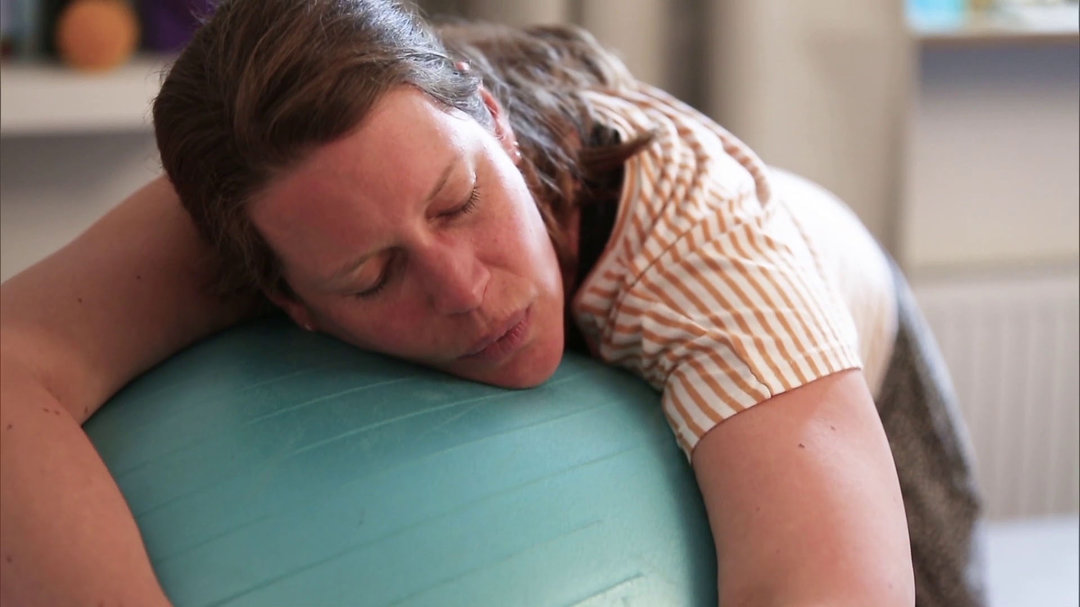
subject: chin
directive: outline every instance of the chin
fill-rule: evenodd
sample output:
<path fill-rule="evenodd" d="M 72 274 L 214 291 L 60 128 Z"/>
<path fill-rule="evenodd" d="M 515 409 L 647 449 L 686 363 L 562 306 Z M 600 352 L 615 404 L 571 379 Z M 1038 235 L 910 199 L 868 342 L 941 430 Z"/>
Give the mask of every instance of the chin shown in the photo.
<path fill-rule="evenodd" d="M 561 361 L 561 349 L 559 355 L 543 364 L 539 362 L 510 376 L 505 384 L 497 384 L 509 388 L 514 388 L 523 389 L 535 387 L 542 384 L 554 375 Z"/>
<path fill-rule="evenodd" d="M 539 340 L 520 354 L 516 359 L 499 368 L 480 373 L 470 379 L 500 387 L 514 389 L 523 389 L 535 387 L 547 381 L 557 370 L 562 358 L 564 349 L 563 336 L 559 334 Z"/>

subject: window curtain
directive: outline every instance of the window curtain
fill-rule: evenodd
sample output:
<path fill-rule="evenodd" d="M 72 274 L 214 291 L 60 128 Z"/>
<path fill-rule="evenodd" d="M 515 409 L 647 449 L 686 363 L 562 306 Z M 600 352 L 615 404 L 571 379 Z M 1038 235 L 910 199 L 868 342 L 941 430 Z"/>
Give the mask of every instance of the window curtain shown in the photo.
<path fill-rule="evenodd" d="M 515 24 L 570 22 L 584 26 L 620 55 L 639 79 L 662 87 L 708 114 L 755 149 L 767 163 L 791 170 L 819 182 L 845 200 L 890 251 L 895 246 L 902 191 L 906 124 L 914 50 L 904 19 L 904 0 L 566 0 L 420 0 L 421 8 L 430 16 L 451 15 Z"/>

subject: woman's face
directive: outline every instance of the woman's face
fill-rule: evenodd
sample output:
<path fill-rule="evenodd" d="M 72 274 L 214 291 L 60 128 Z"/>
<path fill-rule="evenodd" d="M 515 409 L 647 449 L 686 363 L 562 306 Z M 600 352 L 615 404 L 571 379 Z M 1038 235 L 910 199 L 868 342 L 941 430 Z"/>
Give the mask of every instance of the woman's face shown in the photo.
<path fill-rule="evenodd" d="M 465 378 L 508 387 L 528 387 L 542 382 L 554 372 L 563 354 L 563 288 L 556 255 L 533 199 L 515 165 L 518 158 L 512 133 L 494 101 L 484 93 L 497 125 L 494 133 L 459 111 L 442 108 L 419 90 L 402 86 L 384 95 L 358 129 L 345 137 L 315 150 L 297 167 L 273 182 L 250 208 L 252 221 L 280 258 L 296 299 L 271 296 L 300 325 L 327 332 L 357 346 L 419 362 Z"/>

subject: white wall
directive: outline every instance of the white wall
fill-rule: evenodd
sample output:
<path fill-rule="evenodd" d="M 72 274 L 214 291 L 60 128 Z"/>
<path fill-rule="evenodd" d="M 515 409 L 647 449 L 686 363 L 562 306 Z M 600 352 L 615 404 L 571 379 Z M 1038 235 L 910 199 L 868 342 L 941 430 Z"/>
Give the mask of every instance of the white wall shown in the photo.
<path fill-rule="evenodd" d="M 904 1 L 852 2 L 848 0 L 818 0 L 814 2 L 792 2 L 788 0 L 720 0 L 709 3 L 708 72 L 721 75 L 709 81 L 710 113 L 757 152 L 765 162 L 796 172 L 823 185 L 844 200 L 885 247 L 893 251 L 896 239 L 895 218 L 900 199 L 906 114 L 912 77 L 912 41 L 904 19 Z"/>
<path fill-rule="evenodd" d="M 906 203 L 902 207 L 901 257 L 906 267 L 914 272 L 976 266 L 982 268 L 1039 264 L 1075 265 L 1080 253 L 1078 230 L 1080 223 L 1080 106 L 1080 49 L 1074 44 L 1063 44 L 923 49 L 919 63 L 918 89 L 912 103 Z"/>
<path fill-rule="evenodd" d="M 978 473 L 990 517 L 1004 518 L 1076 511 L 1080 506 L 1080 484 L 1077 480 L 1076 438 L 1078 336 L 1076 326 L 1080 215 L 1080 50 L 1075 39 L 1065 42 L 965 41 L 951 46 L 921 48 L 911 106 L 904 203 L 900 210 L 900 258 L 939 341 L 973 439 Z"/>
<path fill-rule="evenodd" d="M 151 133 L 144 131 L 96 135 L 0 137 L 0 280 L 5 280 L 70 241 L 100 216 L 134 190 L 161 171 Z"/>

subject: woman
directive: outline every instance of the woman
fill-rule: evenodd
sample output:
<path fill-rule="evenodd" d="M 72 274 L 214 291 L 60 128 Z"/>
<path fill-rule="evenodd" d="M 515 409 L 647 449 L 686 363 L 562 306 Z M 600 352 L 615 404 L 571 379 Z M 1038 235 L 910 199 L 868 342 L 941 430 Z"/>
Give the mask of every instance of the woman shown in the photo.
<path fill-rule="evenodd" d="M 977 581 L 967 579 L 976 506 L 963 453 L 933 382 L 906 361 L 920 346 L 912 340 L 910 310 L 885 258 L 847 211 L 812 185 L 764 166 L 743 144 L 696 112 L 633 78 L 585 33 L 568 28 L 512 29 L 456 24 L 434 33 L 410 12 L 390 1 L 241 0 L 223 3 L 172 68 L 154 108 L 156 136 L 167 176 L 141 189 L 71 245 L 3 286 L 3 594 L 5 602 L 166 604 L 122 498 L 79 427 L 117 388 L 171 353 L 272 303 L 303 327 L 482 382 L 511 387 L 531 387 L 551 376 L 568 342 L 635 371 L 660 390 L 665 413 L 697 476 L 716 543 L 721 604 L 979 605 Z M 890 426 L 895 465 L 882 423 Z"/>

